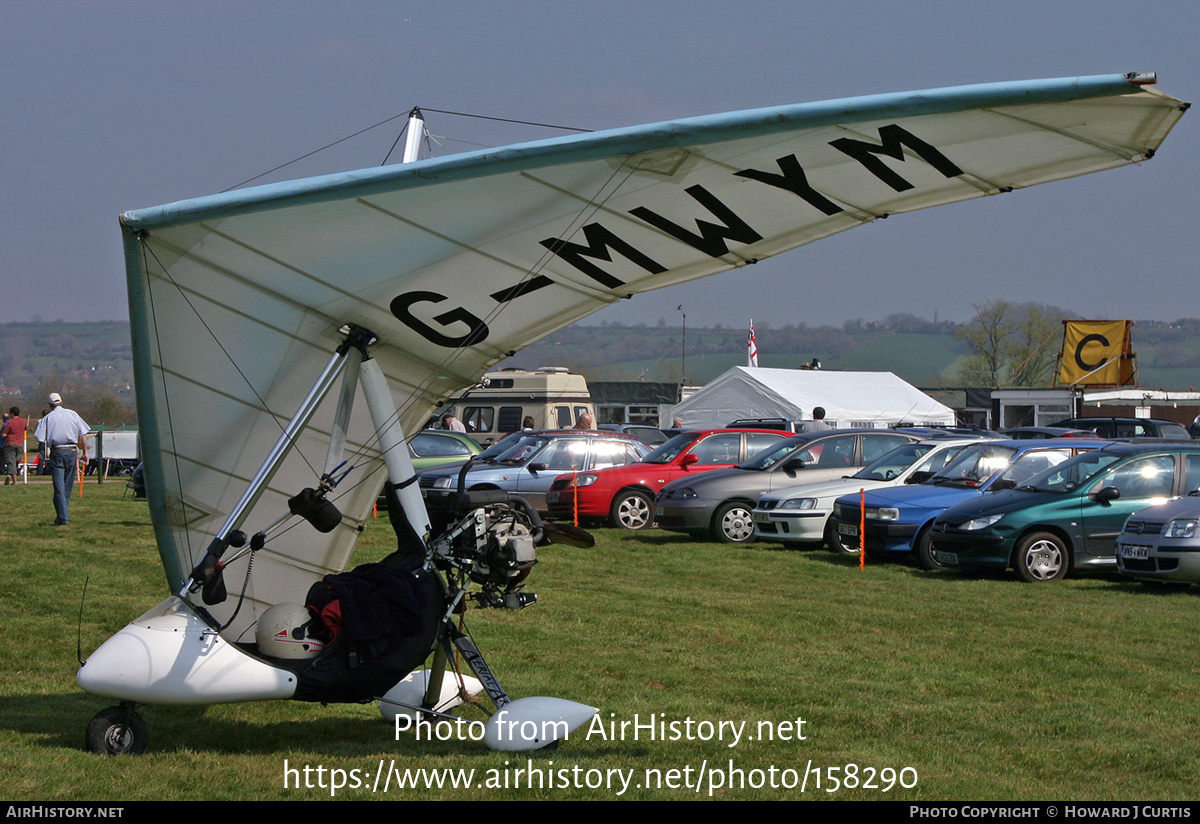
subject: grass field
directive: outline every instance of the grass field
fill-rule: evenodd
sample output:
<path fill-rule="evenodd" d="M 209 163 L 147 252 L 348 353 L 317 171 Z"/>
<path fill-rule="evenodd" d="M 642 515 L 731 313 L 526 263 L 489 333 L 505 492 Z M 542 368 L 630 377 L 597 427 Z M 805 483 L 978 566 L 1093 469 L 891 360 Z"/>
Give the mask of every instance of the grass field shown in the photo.
<path fill-rule="evenodd" d="M 93 713 L 112 702 L 85 694 L 74 683 L 78 607 L 85 577 L 91 577 L 82 622 L 83 655 L 167 594 L 142 502 L 122 498 L 123 484 L 89 485 L 73 504 L 71 527 L 53 528 L 49 486 L 0 489 L 0 594 L 0 798 L 12 800 L 317 799 L 330 797 L 330 770 L 360 770 L 359 779 L 371 784 L 381 761 L 402 770 L 475 770 L 469 789 L 340 789 L 338 798 L 509 799 L 613 799 L 622 787 L 568 788 L 620 774 L 633 776 L 621 798 L 704 799 L 719 774 L 726 786 L 711 791 L 714 798 L 1181 800 L 1195 799 L 1200 768 L 1200 725 L 1195 708 L 1200 590 L 1162 593 L 1114 578 L 1088 578 L 1044 585 L 921 571 L 899 564 L 867 564 L 823 551 L 784 551 L 765 544 L 729 548 L 654 531 L 639 535 L 599 529 L 595 549 L 546 547 L 529 583 L 542 602 L 522 612 L 471 612 L 467 626 L 511 696 L 556 695 L 598 706 L 605 722 L 655 719 L 687 723 L 746 722 L 741 741 L 637 739 L 576 733 L 556 751 L 521 754 L 490 752 L 477 742 L 397 739 L 373 706 L 322 706 L 281 702 L 190 708 L 144 707 L 152 743 L 144 756 L 105 758 L 83 751 L 83 731 Z M 382 518 L 368 527 L 357 561 L 384 554 L 392 537 Z M 876 783 L 827 793 L 831 768 L 854 764 L 852 784 Z M 542 769 L 550 787 L 515 789 L 516 769 Z M 317 785 L 323 767 L 325 787 L 284 786 L 285 764 Z M 769 785 L 798 779 L 809 767 L 822 769 L 819 790 L 810 771 L 805 790 Z M 904 773 L 905 787 L 883 792 L 885 768 Z M 761 740 L 768 727 L 791 740 Z M 684 787 L 705 770 L 701 790 Z"/>

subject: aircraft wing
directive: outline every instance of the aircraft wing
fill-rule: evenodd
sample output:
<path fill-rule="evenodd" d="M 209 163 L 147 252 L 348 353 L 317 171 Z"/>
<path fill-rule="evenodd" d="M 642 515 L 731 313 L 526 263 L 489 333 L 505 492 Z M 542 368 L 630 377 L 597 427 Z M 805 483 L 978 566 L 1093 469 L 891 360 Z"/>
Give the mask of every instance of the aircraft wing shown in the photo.
<path fill-rule="evenodd" d="M 980 197 L 1146 160 L 1188 107 L 1133 77 L 1114 75 L 960 87 L 804 104 L 679 120 L 259 187 L 123 213 L 139 408 L 153 517 L 169 583 L 175 589 L 202 553 L 350 323 L 371 329 L 380 340 L 372 350 L 392 384 L 406 433 L 420 428 L 435 406 L 513 352 L 626 296 L 742 266 L 888 215 Z M 336 492 L 346 521 L 328 537 L 303 526 L 287 532 L 258 554 L 250 596 L 255 605 L 302 599 L 309 581 L 344 567 L 382 479 L 365 411 L 355 420 L 349 443 L 361 465 Z M 321 472 L 333 401 L 317 417 L 246 522 L 251 532 L 286 511 L 286 501 Z"/>

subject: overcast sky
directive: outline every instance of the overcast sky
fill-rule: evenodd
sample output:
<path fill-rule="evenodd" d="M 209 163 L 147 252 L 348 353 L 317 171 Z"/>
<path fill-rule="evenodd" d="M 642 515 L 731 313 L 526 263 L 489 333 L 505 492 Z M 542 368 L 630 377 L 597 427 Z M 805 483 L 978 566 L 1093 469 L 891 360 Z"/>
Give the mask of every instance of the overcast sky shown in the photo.
<path fill-rule="evenodd" d="M 216 192 L 414 106 L 597 129 L 738 109 L 968 83 L 1143 71 L 1157 71 L 1161 90 L 1185 100 L 1200 100 L 1200 2 L 1186 0 L 1141 4 L 1100 0 L 987 3 L 947 2 L 633 2 L 334 2 L 172 1 L 37 2 L 0 0 L 2 180 L 0 321 L 31 319 L 99 320 L 127 318 L 118 212 Z M 874 320 L 896 311 L 967 321 L 973 303 L 995 298 L 1058 304 L 1085 316 L 1165 320 L 1200 315 L 1195 299 L 1200 242 L 1196 188 L 1200 175 L 1200 113 L 1184 117 L 1152 162 L 1016 193 L 879 221 L 735 273 L 619 302 L 591 320 L 679 324 L 682 302 L 690 325 Z M 403 125 L 400 119 L 264 181 L 380 165 Z M 429 112 L 428 129 L 443 138 L 440 154 L 558 134 Z"/>

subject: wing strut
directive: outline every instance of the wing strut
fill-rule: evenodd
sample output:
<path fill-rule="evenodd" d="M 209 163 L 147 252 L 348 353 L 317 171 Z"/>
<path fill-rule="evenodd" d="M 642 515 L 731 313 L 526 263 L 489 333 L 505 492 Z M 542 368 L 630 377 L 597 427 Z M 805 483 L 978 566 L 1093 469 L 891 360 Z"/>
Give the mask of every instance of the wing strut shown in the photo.
<path fill-rule="evenodd" d="M 292 448 L 298 435 L 306 426 L 341 374 L 345 373 L 326 462 L 323 483 L 340 463 L 345 443 L 345 431 L 353 403 L 355 377 L 361 383 L 389 476 L 403 505 L 405 515 L 417 536 L 427 536 L 430 528 L 428 515 L 418 487 L 412 461 L 405 444 L 405 437 L 387 381 L 376 361 L 368 355 L 367 348 L 375 339 L 374 333 L 352 325 L 349 332 L 291 419 L 238 502 L 179 592 L 181 598 L 203 585 L 206 603 L 219 603 L 225 597 L 220 560 L 227 548 L 245 546 L 246 536 L 239 530 L 247 513 L 255 504 Z M 314 521 L 321 531 L 332 529 L 336 521 L 323 528 Z M 315 496 L 323 501 L 323 493 Z"/>

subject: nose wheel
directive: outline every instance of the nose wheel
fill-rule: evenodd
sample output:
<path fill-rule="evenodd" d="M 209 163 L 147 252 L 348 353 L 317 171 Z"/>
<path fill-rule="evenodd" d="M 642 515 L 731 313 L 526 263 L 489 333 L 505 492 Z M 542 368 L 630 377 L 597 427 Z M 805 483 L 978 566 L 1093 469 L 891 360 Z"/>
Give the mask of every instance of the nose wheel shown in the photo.
<path fill-rule="evenodd" d="M 107 708 L 97 713 L 88 724 L 86 735 L 86 748 L 95 753 L 108 755 L 131 754 L 142 754 L 148 746 L 148 733 L 146 724 L 129 701 L 118 705 Z"/>

